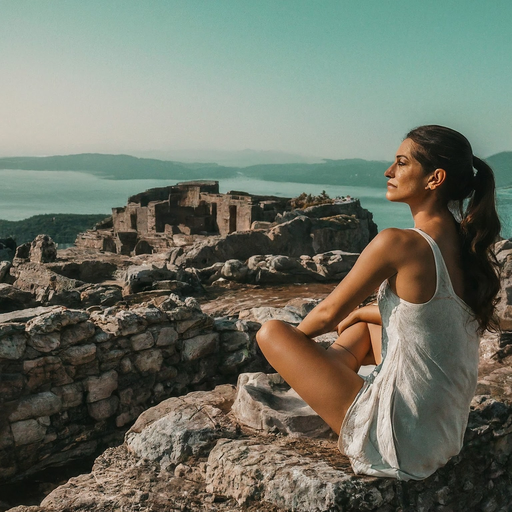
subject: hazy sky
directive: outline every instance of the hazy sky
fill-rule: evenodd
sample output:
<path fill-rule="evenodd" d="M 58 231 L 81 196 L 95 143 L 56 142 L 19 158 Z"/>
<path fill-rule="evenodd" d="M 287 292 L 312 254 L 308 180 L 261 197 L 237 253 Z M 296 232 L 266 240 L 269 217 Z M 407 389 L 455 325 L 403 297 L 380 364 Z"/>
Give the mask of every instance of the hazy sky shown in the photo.
<path fill-rule="evenodd" d="M 0 0 L 0 156 L 101 152 L 126 153 L 171 149 L 274 150 L 331 158 L 391 159 L 403 135 L 413 126 L 429 123 L 444 124 L 464 132 L 481 156 L 512 149 L 512 0 L 273 0 L 61 0 Z"/>

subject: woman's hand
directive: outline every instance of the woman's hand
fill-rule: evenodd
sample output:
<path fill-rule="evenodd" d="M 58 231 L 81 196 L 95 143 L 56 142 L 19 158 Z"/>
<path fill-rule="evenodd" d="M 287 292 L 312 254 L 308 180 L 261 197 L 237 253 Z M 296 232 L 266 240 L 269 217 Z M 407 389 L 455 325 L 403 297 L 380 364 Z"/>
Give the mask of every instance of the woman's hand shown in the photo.
<path fill-rule="evenodd" d="M 337 334 L 339 335 L 345 330 L 352 325 L 361 321 L 358 315 L 359 308 L 354 310 L 344 319 L 337 325 L 336 330 Z"/>
<path fill-rule="evenodd" d="M 382 321 L 381 319 L 380 312 L 377 305 L 369 305 L 362 307 L 358 308 L 353 311 L 344 319 L 337 325 L 336 330 L 339 335 L 345 330 L 352 325 L 359 322 L 364 322 L 378 325 L 382 325 Z"/>

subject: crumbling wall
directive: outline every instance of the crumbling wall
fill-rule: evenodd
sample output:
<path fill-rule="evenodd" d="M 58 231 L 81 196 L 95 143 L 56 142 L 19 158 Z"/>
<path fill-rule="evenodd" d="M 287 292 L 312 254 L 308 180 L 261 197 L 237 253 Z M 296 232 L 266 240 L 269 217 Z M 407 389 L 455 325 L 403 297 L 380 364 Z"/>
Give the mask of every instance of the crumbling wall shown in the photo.
<path fill-rule="evenodd" d="M 211 389 L 219 383 L 234 382 L 239 372 L 267 367 L 256 351 L 253 340 L 259 323 L 236 320 L 217 321 L 202 313 L 196 301 L 190 298 L 183 301 L 173 295 L 142 307 L 126 309 L 116 307 L 91 312 L 55 307 L 0 315 L 0 481 L 30 473 L 49 465 L 92 454 L 100 447 L 121 441 L 123 432 L 143 410 L 167 397 L 181 395 L 191 390 Z"/>

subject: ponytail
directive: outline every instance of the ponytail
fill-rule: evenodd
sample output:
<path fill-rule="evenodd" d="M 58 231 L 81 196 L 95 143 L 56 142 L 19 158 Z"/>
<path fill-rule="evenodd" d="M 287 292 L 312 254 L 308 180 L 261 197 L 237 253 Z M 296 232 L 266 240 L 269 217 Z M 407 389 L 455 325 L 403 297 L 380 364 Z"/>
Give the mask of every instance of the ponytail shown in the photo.
<path fill-rule="evenodd" d="M 446 182 L 444 186 L 444 197 L 459 224 L 459 232 L 461 244 L 461 263 L 465 278 L 465 300 L 472 309 L 479 324 L 480 333 L 487 329 L 495 331 L 500 329 L 495 313 L 500 283 L 497 260 L 493 248 L 501 228 L 495 205 L 495 183 L 493 171 L 485 162 L 474 156 L 469 141 L 457 131 L 437 125 L 427 125 L 413 129 L 406 136 L 415 143 L 413 155 L 422 166 L 425 173 L 429 173 L 438 168 L 446 170 Z"/>
<path fill-rule="evenodd" d="M 501 225 L 497 213 L 495 203 L 495 181 L 492 169 L 483 161 L 477 157 L 473 157 L 473 166 L 477 171 L 474 177 L 474 191 L 471 195 L 460 223 L 460 233 L 462 245 L 462 262 L 465 274 L 468 278 L 466 284 L 466 292 L 469 304 L 473 309 L 480 325 L 481 332 L 487 329 L 497 331 L 499 327 L 495 312 L 500 284 L 498 269 L 498 263 L 493 248 L 501 229 Z"/>

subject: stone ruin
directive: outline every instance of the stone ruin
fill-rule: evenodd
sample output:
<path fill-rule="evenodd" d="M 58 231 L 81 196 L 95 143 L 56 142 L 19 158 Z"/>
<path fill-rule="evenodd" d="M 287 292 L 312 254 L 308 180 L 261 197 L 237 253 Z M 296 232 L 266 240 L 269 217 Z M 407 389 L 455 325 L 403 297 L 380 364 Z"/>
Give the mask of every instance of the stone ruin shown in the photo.
<path fill-rule="evenodd" d="M 219 183 L 215 181 L 191 181 L 165 187 L 154 188 L 130 197 L 127 206 L 112 208 L 112 217 L 97 225 L 95 232 L 82 235 L 77 238 L 76 245 L 80 247 L 92 247 L 101 250 L 123 254 L 139 254 L 155 252 L 173 245 L 168 243 L 176 235 L 216 235 L 225 236 L 236 231 L 248 231 L 257 222 L 273 222 L 278 214 L 290 209 L 289 204 L 290 199 L 271 196 L 252 195 L 245 192 L 234 191 L 223 194 L 219 194 Z"/>

